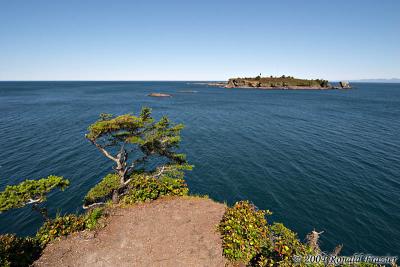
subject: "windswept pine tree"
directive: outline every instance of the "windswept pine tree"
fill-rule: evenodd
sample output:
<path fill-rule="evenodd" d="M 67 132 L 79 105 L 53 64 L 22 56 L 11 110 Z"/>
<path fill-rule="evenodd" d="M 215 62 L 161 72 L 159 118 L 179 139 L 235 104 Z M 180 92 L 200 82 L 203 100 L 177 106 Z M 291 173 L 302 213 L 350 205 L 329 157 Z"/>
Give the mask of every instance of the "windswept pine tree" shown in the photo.
<path fill-rule="evenodd" d="M 86 137 L 100 152 L 114 163 L 115 174 L 109 174 L 96 186 L 89 192 L 86 198 L 86 205 L 97 201 L 95 199 L 105 199 L 111 196 L 114 202 L 118 202 L 120 195 L 126 192 L 129 184 L 136 177 L 140 174 L 146 173 L 156 178 L 160 177 L 167 174 L 173 176 L 180 175 L 181 170 L 190 168 L 186 161 L 186 155 L 176 152 L 181 140 L 180 133 L 184 126 L 181 124 L 174 124 L 166 116 L 162 117 L 159 121 L 155 121 L 152 117 L 150 108 L 144 107 L 138 116 L 127 114 L 116 116 L 109 114 L 101 114 L 99 120 L 89 126 Z"/>

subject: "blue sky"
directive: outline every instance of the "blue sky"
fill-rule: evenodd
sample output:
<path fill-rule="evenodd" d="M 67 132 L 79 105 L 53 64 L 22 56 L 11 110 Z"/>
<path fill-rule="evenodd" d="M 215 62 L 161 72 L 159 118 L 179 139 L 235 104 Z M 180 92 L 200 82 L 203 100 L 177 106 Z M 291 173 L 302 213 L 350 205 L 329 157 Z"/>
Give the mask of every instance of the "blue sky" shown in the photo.
<path fill-rule="evenodd" d="M 222 80 L 235 76 L 272 75 L 289 75 L 308 78 L 347 79 L 400 77 L 400 0 L 382 0 L 378 1 L 358 0 L 258 1 L 231 0 L 227 1 L 210 0 L 192 1 L 188 0 L 138 1 L 64 0 L 0 0 L 0 80 Z"/>

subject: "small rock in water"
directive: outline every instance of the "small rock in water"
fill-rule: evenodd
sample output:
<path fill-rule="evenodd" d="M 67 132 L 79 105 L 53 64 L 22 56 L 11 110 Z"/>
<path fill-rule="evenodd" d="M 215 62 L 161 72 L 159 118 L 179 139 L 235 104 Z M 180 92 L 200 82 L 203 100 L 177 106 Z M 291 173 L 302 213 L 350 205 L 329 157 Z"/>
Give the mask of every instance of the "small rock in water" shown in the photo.
<path fill-rule="evenodd" d="M 172 97 L 172 95 L 163 93 L 151 93 L 147 96 L 156 97 Z"/>

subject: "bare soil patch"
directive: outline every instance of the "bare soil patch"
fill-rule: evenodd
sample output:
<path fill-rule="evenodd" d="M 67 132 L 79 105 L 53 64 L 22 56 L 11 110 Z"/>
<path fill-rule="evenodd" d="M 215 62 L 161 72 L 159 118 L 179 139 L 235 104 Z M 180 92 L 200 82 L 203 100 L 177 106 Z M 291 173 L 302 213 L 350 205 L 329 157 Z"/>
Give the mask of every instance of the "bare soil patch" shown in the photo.
<path fill-rule="evenodd" d="M 70 236 L 65 239 L 51 243 L 47 246 L 39 260 L 35 262 L 34 266 L 224 266 L 226 262 L 222 254 L 220 235 L 216 230 L 216 226 L 220 221 L 225 210 L 225 205 L 208 199 L 191 197 L 178 197 L 174 198 L 165 198 L 149 203 L 136 205 L 128 208 L 119 208 L 115 210 L 108 220 L 107 226 L 96 233 L 91 235 L 79 233 Z"/>

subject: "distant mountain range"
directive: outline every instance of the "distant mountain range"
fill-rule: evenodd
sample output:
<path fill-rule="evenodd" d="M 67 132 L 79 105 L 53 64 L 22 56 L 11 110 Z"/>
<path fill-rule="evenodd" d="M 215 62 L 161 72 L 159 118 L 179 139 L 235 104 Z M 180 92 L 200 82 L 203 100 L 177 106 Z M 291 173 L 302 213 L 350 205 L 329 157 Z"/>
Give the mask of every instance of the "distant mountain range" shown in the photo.
<path fill-rule="evenodd" d="M 350 80 L 350 82 L 363 82 L 380 83 L 400 83 L 400 79 L 398 78 L 393 78 L 389 79 L 364 79 L 354 80 Z"/>

